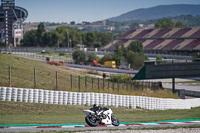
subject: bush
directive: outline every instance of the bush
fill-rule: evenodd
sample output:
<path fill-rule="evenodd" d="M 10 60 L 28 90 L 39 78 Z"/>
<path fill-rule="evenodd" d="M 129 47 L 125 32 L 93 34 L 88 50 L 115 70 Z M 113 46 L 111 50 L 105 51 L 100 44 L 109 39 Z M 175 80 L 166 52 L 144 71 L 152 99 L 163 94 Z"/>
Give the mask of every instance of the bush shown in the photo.
<path fill-rule="evenodd" d="M 75 64 L 85 63 L 87 59 L 87 56 L 85 52 L 80 50 L 76 50 L 72 55 L 73 57 L 73 61 L 74 59 Z"/>
<path fill-rule="evenodd" d="M 59 53 L 59 56 L 65 56 L 65 53 Z"/>
<path fill-rule="evenodd" d="M 87 54 L 87 63 L 92 63 L 95 59 L 96 61 L 97 57 L 96 53 L 91 53 Z"/>
<path fill-rule="evenodd" d="M 3 42 L 0 42 L 0 46 L 5 46 L 7 45 Z"/>
<path fill-rule="evenodd" d="M 129 51 L 127 54 L 127 58 L 126 58 L 128 63 L 131 64 L 131 68 L 136 69 L 140 69 L 144 64 L 144 55 L 142 55 L 138 53 L 134 53 L 133 51 Z"/>
<path fill-rule="evenodd" d="M 104 64 L 105 61 L 112 61 L 113 60 L 112 55 L 111 55 L 107 54 L 109 55 L 104 55 L 104 56 L 100 61 L 99 59 L 99 63 Z"/>

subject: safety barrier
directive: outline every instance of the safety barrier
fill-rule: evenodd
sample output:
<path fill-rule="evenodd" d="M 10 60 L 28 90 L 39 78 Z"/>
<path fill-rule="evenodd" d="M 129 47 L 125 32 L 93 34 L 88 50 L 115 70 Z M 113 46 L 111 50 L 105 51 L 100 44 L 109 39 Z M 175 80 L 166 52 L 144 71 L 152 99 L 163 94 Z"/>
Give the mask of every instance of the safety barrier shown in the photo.
<path fill-rule="evenodd" d="M 200 105 L 200 98 L 190 99 L 183 100 L 183 99 L 160 98 L 156 98 L 140 96 L 135 96 L 119 95 L 100 93 L 82 93 L 78 92 L 56 91 L 48 90 L 32 89 L 16 88 L 4 87 L 0 87 L 0 100 L 3 101 L 10 101 L 32 103 L 54 104 L 71 105 L 87 105 L 89 106 L 94 104 L 106 106 L 124 107 L 131 108 L 142 108 L 152 110 L 158 110 L 179 109 L 190 109 L 193 107 L 199 107 Z"/>

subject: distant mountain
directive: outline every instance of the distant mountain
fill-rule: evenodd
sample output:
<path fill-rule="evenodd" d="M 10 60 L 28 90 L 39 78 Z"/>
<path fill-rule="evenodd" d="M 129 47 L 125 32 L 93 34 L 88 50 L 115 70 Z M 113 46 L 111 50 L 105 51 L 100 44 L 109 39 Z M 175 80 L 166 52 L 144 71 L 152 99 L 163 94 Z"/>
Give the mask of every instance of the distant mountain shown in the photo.
<path fill-rule="evenodd" d="M 171 17 L 183 15 L 191 15 L 195 16 L 200 15 L 200 5 L 181 4 L 180 4 L 176 4 L 178 5 L 161 5 L 149 8 L 145 8 L 134 10 L 116 17 L 110 18 L 106 20 L 122 22 L 126 21 L 135 20 L 149 20 L 162 18 L 167 17 Z"/>

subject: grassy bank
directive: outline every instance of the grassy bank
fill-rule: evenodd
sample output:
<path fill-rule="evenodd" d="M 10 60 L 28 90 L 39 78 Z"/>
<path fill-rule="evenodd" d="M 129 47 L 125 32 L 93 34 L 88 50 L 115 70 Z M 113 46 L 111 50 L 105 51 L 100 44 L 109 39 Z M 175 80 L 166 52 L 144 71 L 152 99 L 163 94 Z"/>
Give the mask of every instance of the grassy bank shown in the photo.
<path fill-rule="evenodd" d="M 55 124 L 74 123 L 78 124 L 79 123 L 85 123 L 84 119 L 86 115 L 81 111 L 84 109 L 88 109 L 91 107 L 83 106 L 77 106 L 68 105 L 66 106 L 62 105 L 58 105 L 36 104 L 26 103 L 4 102 L 0 101 L 0 125 L 11 124 Z M 139 109 L 131 109 L 119 108 L 111 107 L 113 111 L 115 116 L 119 118 L 120 122 L 127 122 L 129 123 L 138 122 L 159 121 L 185 119 L 200 119 L 200 108 L 194 108 L 190 110 L 176 110 L 158 111 L 154 111 Z"/>
<path fill-rule="evenodd" d="M 11 65 L 11 86 L 13 87 L 24 88 L 34 88 L 34 67 L 36 70 L 36 79 L 37 83 L 36 88 L 40 89 L 51 90 L 74 91 L 76 92 L 79 91 L 78 86 L 78 75 L 80 75 L 81 76 L 80 81 L 80 91 L 83 92 L 100 92 L 116 94 L 129 95 L 136 95 L 140 96 L 145 93 L 146 95 L 150 97 L 173 98 L 178 98 L 177 94 L 173 94 L 173 93 L 167 90 L 157 90 L 153 91 L 147 88 L 143 88 L 139 87 L 131 89 L 129 84 L 129 89 L 127 89 L 127 85 L 122 83 L 123 84 L 119 84 L 119 90 L 117 83 L 114 84 L 115 88 L 116 89 L 112 89 L 113 84 L 111 82 L 109 83 L 110 87 L 108 87 L 108 81 L 105 81 L 104 88 L 102 87 L 103 85 L 103 81 L 104 80 L 100 79 L 100 89 L 98 89 L 98 79 L 94 79 L 93 84 L 92 86 L 92 79 L 89 75 L 88 77 L 87 75 L 87 71 L 83 70 L 80 70 L 69 68 L 65 66 L 59 66 L 51 65 L 36 61 L 26 59 L 10 55 L 11 54 L 0 54 L 0 86 L 5 86 L 5 87 L 9 86 L 9 82 L 8 66 Z M 56 70 L 58 73 L 58 89 L 56 89 Z M 73 75 L 72 82 L 72 90 L 71 88 L 70 75 L 72 74 Z M 85 76 L 87 76 L 87 83 L 87 87 L 85 87 Z M 134 85 L 137 86 L 139 85 Z"/>
<path fill-rule="evenodd" d="M 83 73 L 79 71 L 72 71 L 72 70 L 68 68 L 63 66 L 59 67 L 52 65 L 50 65 L 36 61 L 24 59 L 24 58 L 17 57 L 7 54 L 0 54 L 0 78 L 1 78 L 0 82 L 0 86 L 9 86 L 8 81 L 8 66 L 11 65 L 12 71 L 11 69 L 12 80 L 11 84 L 13 87 L 32 88 L 34 87 L 34 67 L 36 70 L 37 88 L 43 89 L 47 89 L 52 90 L 56 88 L 56 81 L 55 83 L 56 77 L 56 71 L 57 71 L 59 75 L 58 75 L 60 80 L 58 81 L 59 85 L 59 90 L 66 90 L 66 80 L 69 80 L 69 76 L 65 76 L 70 74 L 77 75 L 83 75 Z"/>

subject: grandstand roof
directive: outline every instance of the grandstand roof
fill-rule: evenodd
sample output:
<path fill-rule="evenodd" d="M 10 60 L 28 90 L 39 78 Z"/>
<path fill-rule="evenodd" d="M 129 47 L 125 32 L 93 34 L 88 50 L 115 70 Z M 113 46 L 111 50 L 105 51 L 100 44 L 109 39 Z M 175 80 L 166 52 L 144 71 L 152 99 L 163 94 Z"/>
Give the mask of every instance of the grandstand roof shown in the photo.
<path fill-rule="evenodd" d="M 194 28 L 177 28 L 157 29 L 145 29 L 131 30 L 126 33 L 121 37 L 113 42 L 113 46 L 116 47 L 118 44 L 119 46 L 123 45 L 126 47 L 127 47 L 134 41 L 139 41 L 143 44 L 144 48 L 144 50 L 191 50 L 200 50 L 200 27 L 196 27 Z M 103 48 L 106 50 L 112 50 L 112 42 Z"/>

